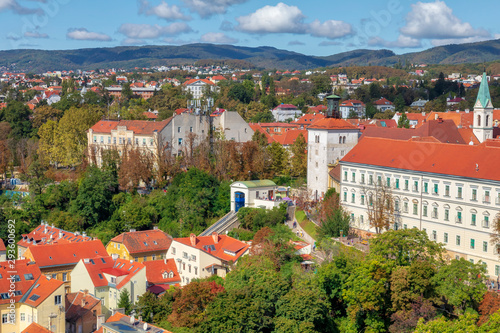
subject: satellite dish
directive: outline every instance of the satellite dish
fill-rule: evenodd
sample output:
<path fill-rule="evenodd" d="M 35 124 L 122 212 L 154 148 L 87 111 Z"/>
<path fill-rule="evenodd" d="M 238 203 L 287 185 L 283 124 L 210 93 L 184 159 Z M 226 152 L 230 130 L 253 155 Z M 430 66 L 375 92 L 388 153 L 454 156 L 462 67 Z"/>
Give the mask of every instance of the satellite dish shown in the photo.
<path fill-rule="evenodd" d="M 143 328 L 144 331 L 147 331 L 148 327 L 148 324 L 146 323 L 144 323 Z"/>

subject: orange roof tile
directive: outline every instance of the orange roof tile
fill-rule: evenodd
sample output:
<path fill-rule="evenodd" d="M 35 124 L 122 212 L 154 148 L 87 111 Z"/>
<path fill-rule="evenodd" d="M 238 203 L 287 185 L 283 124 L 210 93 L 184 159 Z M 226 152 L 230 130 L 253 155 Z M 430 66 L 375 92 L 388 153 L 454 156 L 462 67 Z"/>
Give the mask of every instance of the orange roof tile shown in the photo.
<path fill-rule="evenodd" d="M 112 130 L 116 130 L 117 126 L 126 126 L 128 130 L 132 130 L 135 134 L 150 135 L 155 131 L 160 131 L 164 129 L 170 122 L 172 118 L 167 119 L 162 121 L 157 122 L 153 122 L 144 120 L 122 120 L 118 121 L 114 120 L 102 120 L 97 123 L 90 128 L 96 133 L 111 133 Z"/>
<path fill-rule="evenodd" d="M 281 144 L 285 146 L 287 146 L 292 145 L 299 136 L 301 133 L 304 138 L 306 143 L 307 143 L 308 137 L 307 130 L 293 129 L 291 129 L 280 135 L 274 135 L 273 138 L 275 140 Z"/>
<path fill-rule="evenodd" d="M 54 332 L 42 326 L 37 323 L 32 322 L 29 326 L 24 329 L 21 333 L 52 333 Z"/>
<path fill-rule="evenodd" d="M 60 287 L 64 284 L 64 282 L 56 279 L 47 278 L 45 275 L 41 275 L 34 283 L 35 284 L 33 288 L 29 290 L 29 292 L 24 295 L 21 301 L 24 303 L 33 307 L 37 307 L 39 305 L 51 295 Z"/>
<path fill-rule="evenodd" d="M 41 272 L 37 264 L 26 259 L 19 259 L 21 260 L 16 260 L 13 267 L 6 261 L 0 263 L 0 293 L 9 293 L 11 279 L 7 279 L 12 275 L 17 275 L 18 280 L 15 284 L 15 290 L 19 292 L 13 297 L 14 301 L 19 302 L 32 286 L 37 279 L 41 276 Z M 0 304 L 6 304 L 10 302 L 11 298 L 0 296 Z M 15 274 L 11 273 L 13 271 L 17 272 Z"/>
<path fill-rule="evenodd" d="M 106 256 L 108 255 L 105 248 L 100 240 L 92 240 L 92 241 L 72 243 L 58 244 L 42 245 L 30 246 L 28 250 L 31 254 L 34 260 L 41 268 L 48 267 L 68 265 L 76 265 L 80 259 L 91 258 L 98 256 Z"/>
<path fill-rule="evenodd" d="M 89 241 L 93 238 L 89 236 L 78 235 L 72 232 L 66 231 L 65 230 L 48 225 L 39 225 L 28 234 L 23 235 L 20 241 L 17 242 L 18 246 L 27 247 L 34 245 L 40 245 L 62 243 L 69 243 L 76 242 Z"/>
<path fill-rule="evenodd" d="M 107 286 L 109 282 L 104 274 L 108 274 L 116 277 L 125 276 L 116 287 L 118 289 L 122 288 L 131 278 L 145 267 L 142 263 L 121 259 L 114 260 L 109 256 L 97 256 L 92 258 L 84 259 L 83 263 L 95 287 Z"/>
<path fill-rule="evenodd" d="M 180 238 L 175 238 L 174 240 L 188 246 L 194 247 L 198 249 L 210 254 L 215 257 L 225 261 L 231 261 L 235 262 L 249 249 L 249 245 L 245 243 L 233 238 L 226 235 L 217 235 L 218 242 L 216 243 L 213 238 L 213 236 L 195 236 L 195 245 L 193 246 L 191 243 L 190 237 Z M 241 247 L 241 248 L 235 252 L 231 251 L 236 247 Z M 211 251 L 209 247 L 210 245 L 214 246 L 215 250 Z M 234 255 L 228 254 L 227 252 L 232 252 L 236 254 Z M 234 245 L 237 244 L 238 246 Z"/>
<path fill-rule="evenodd" d="M 211 85 L 215 85 L 214 83 L 206 79 L 191 79 L 187 81 L 182 84 L 186 86 L 194 83 L 200 81 L 207 84 Z"/>
<path fill-rule="evenodd" d="M 149 284 L 169 284 L 176 283 L 181 281 L 177 268 L 176 264 L 174 259 L 165 259 L 161 260 L 155 260 L 143 262 L 143 263 L 146 268 L 146 278 Z M 172 278 L 167 277 L 164 279 L 163 274 L 165 273 L 169 274 L 170 272 L 174 273 Z"/>
<path fill-rule="evenodd" d="M 100 303 L 100 299 L 87 292 L 79 291 L 80 292 L 70 293 L 66 294 L 65 299 L 65 317 L 66 321 L 74 321 L 93 309 L 97 305 Z M 95 314 L 99 316 L 99 313 Z"/>
<path fill-rule="evenodd" d="M 3 240 L 1 238 L 0 240 L 0 251 L 6 251 L 6 248 Z"/>
<path fill-rule="evenodd" d="M 111 241 L 123 244 L 126 247 L 130 254 L 139 254 L 145 252 L 162 251 L 166 252 L 169 248 L 172 242 L 172 237 L 168 234 L 159 229 L 152 230 L 137 231 L 129 232 L 125 232 L 113 238 Z"/>
<path fill-rule="evenodd" d="M 498 168 L 498 161 L 500 157 L 500 148 L 497 140 L 485 142 L 479 145 L 461 145 L 448 143 L 432 142 L 412 139 L 407 141 L 378 138 L 365 138 L 346 154 L 340 163 L 355 163 L 373 165 L 405 170 L 411 170 L 429 173 L 459 176 L 469 178 L 500 181 L 500 168 Z M 460 163 L 457 163 L 457 156 L 460 156 Z M 423 156 L 418 159 L 414 156 Z"/>
<path fill-rule="evenodd" d="M 329 118 L 326 118 L 318 120 L 308 127 L 310 129 L 322 129 L 326 130 L 335 129 L 358 129 L 357 127 L 351 124 L 345 120 L 343 119 Z"/>

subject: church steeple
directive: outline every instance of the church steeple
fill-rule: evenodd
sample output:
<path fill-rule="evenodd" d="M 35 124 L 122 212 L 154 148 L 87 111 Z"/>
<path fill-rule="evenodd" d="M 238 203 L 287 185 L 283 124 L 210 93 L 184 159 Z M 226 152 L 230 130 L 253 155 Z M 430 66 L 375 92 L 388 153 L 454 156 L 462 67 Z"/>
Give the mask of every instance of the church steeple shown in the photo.
<path fill-rule="evenodd" d="M 483 142 L 488 139 L 491 139 L 493 135 L 493 105 L 491 99 L 486 72 L 484 72 L 474 107 L 474 111 L 473 132 L 479 141 Z"/>
<path fill-rule="evenodd" d="M 486 72 L 484 72 L 478 93 L 477 98 L 475 105 L 475 109 L 476 107 L 483 108 L 493 108 L 487 79 Z"/>

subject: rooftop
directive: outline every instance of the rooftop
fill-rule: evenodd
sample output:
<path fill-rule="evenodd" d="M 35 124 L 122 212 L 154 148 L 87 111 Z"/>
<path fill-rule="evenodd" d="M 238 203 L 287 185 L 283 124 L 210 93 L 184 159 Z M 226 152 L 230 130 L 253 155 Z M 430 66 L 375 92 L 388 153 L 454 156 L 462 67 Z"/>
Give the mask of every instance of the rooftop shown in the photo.
<path fill-rule="evenodd" d="M 121 243 L 126 247 L 130 254 L 139 254 L 145 252 L 164 251 L 166 252 L 169 248 L 172 241 L 172 237 L 168 234 L 159 229 L 153 229 L 155 230 L 150 230 L 126 232 L 119 235 L 113 238 L 111 242 Z"/>

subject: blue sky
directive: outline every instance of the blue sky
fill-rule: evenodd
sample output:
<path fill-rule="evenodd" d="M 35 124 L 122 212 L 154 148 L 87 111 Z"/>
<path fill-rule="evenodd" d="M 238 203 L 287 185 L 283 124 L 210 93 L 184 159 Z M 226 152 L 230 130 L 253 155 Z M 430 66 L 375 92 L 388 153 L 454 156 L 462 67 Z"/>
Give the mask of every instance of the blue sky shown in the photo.
<path fill-rule="evenodd" d="M 124 45 L 177 45 L 200 42 L 230 44 L 241 46 L 270 46 L 311 55 L 328 55 L 360 48 L 378 49 L 387 48 L 399 54 L 417 51 L 439 45 L 469 42 L 500 38 L 500 29 L 496 19 L 500 8 L 499 0 L 425 0 L 419 1 L 397 0 L 343 0 L 261 1 L 233 0 L 6 0 L 0 0 L 0 50 L 25 48 L 48 49 L 72 49 L 94 47 L 110 47 Z"/>

